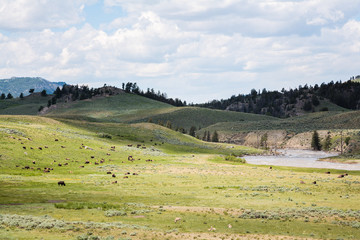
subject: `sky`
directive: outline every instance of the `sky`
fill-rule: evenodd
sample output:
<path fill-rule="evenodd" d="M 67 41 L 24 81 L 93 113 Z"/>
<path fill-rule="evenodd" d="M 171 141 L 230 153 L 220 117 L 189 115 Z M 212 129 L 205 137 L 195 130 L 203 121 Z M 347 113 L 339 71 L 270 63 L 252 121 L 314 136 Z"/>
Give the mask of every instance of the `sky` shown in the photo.
<path fill-rule="evenodd" d="M 234 95 L 249 93 L 251 89 L 262 90 L 277 90 L 295 88 L 301 85 L 312 85 L 341 80 L 345 81 L 354 76 L 360 75 L 360 0 L 186 0 L 0 0 L 0 78 L 21 77 L 41 77 L 51 81 L 63 81 L 69 84 L 87 85 L 91 87 L 99 87 L 105 84 L 120 87 L 123 82 L 137 82 L 141 89 L 153 88 L 167 93 L 168 97 L 179 98 L 188 102 L 201 103 L 217 99 L 226 99 Z"/>

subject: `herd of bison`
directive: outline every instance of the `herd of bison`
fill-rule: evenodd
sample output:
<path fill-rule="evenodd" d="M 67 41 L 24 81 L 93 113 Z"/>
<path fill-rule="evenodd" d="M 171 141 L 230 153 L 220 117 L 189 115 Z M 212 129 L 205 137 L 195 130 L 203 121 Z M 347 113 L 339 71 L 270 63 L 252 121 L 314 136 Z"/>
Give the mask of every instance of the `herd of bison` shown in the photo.
<path fill-rule="evenodd" d="M 38 147 L 31 147 L 25 146 L 24 141 L 32 141 L 32 138 L 25 138 L 23 139 L 10 136 L 10 138 L 21 141 L 22 149 L 25 150 L 29 149 L 30 150 L 38 150 L 42 151 L 49 148 L 48 146 Z M 79 168 L 85 168 L 85 165 L 91 164 L 98 165 L 105 163 L 106 159 L 102 158 L 96 161 L 95 156 L 92 155 L 88 157 L 94 161 L 86 160 L 81 165 L 80 163 Z M 46 167 L 40 168 L 30 167 L 30 165 L 26 165 L 21 169 L 26 169 L 43 171 L 44 173 L 48 173 L 54 170 L 54 167 Z M 54 160 L 52 161 L 59 167 L 65 166 L 69 165 L 70 158 L 66 158 L 64 163 L 55 163 L 58 161 Z M 131 175 L 135 176 L 140 174 L 133 172 L 135 173 L 126 172 L 123 177 L 124 179 L 128 178 L 128 175 Z M 82 144 L 78 149 L 91 150 L 95 150 L 91 148 Z M 133 156 L 129 155 L 126 161 L 134 162 L 136 159 Z M 145 144 L 136 144 L 136 148 L 146 149 Z M 110 171 L 107 171 L 106 174 L 111 175 L 112 178 L 117 178 L 116 174 Z M 65 181 L 58 181 L 58 186 L 66 186 Z M 115 151 L 116 146 L 111 146 L 109 151 Z M 60 145 L 59 151 L 66 148 L 66 146 Z M 153 162 L 153 159 L 146 159 L 145 162 Z M 79 160 L 73 160 L 70 162 L 79 163 Z M 36 161 L 32 161 L 32 165 L 36 165 Z M 113 180 L 112 184 L 116 184 L 118 182 Z M 133 145 L 129 143 L 128 147 L 133 147 Z M 112 156 L 109 152 L 105 156 Z M 54 139 L 55 142 L 59 142 L 59 139 Z M 26 151 L 24 155 L 29 155 Z M 109 159 L 107 161 L 111 162 L 113 160 Z M 142 159 L 138 158 L 137 160 L 139 161 Z M 20 165 L 16 165 L 16 167 L 20 167 Z M 73 171 L 68 171 L 71 173 Z M 124 163 L 124 161 L 121 162 Z"/>
<path fill-rule="evenodd" d="M 79 165 L 79 168 L 85 168 L 85 165 L 90 164 L 99 165 L 105 163 L 106 160 L 102 157 L 101 160 L 96 160 L 93 155 L 88 158 L 95 159 L 91 162 L 90 160 L 85 160 L 83 163 Z M 24 145 L 24 140 L 31 141 L 33 140 L 30 138 L 26 138 L 24 139 L 18 138 L 22 145 L 22 149 L 25 150 L 29 149 L 31 150 L 35 150 L 37 149 L 41 151 L 49 148 L 48 146 L 33 148 L 35 147 L 28 147 Z M 55 169 L 52 167 L 45 167 L 42 169 L 37 167 L 36 170 L 41 170 L 45 173 L 49 173 Z M 60 167 L 69 165 L 70 158 L 66 158 L 64 163 L 57 163 L 57 166 Z M 135 173 L 126 172 L 123 177 L 124 179 L 128 178 L 128 175 L 132 175 L 134 176 L 139 174 L 134 172 Z M 82 144 L 78 149 L 95 150 L 91 148 Z M 145 144 L 136 144 L 136 148 L 146 149 Z M 116 174 L 111 172 L 110 170 L 105 173 L 112 176 L 110 177 L 117 178 Z M 127 161 L 133 162 L 136 160 L 133 156 L 129 155 Z M 58 186 L 66 186 L 65 181 L 58 181 Z M 27 165 L 22 168 L 25 169 L 30 169 L 34 170 L 36 168 Z M 347 173 L 339 175 L 338 174 L 338 178 L 342 178 L 348 175 Z M 115 151 L 116 146 L 111 146 L 110 151 Z M 61 145 L 59 149 L 65 149 L 66 146 Z M 147 159 L 146 162 L 152 162 L 152 159 Z M 118 182 L 113 180 L 112 184 L 116 184 Z M 133 145 L 129 143 L 128 147 L 133 147 Z M 32 161 L 32 164 L 36 165 L 36 161 Z M 304 184 L 306 183 L 300 180 L 300 184 Z M 317 182 L 313 180 L 312 184 L 317 184 Z M 59 139 L 54 139 L 55 142 L 59 142 Z M 18 139 L 12 136 L 11 136 L 9 137 L 13 139 Z M 110 153 L 106 153 L 106 156 L 110 156 Z M 71 162 L 80 163 L 76 160 Z M 330 174 L 330 172 L 325 172 L 325 174 Z M 110 158 L 106 161 L 112 161 Z M 273 167 L 268 168 L 273 170 Z M 57 162 L 55 159 L 53 163 Z M 141 160 L 139 157 L 137 160 Z M 16 167 L 20 167 L 18 164 Z M 26 156 L 28 154 L 25 152 Z M 124 161 L 121 162 L 124 163 Z M 69 172 L 72 173 L 72 171 Z"/>

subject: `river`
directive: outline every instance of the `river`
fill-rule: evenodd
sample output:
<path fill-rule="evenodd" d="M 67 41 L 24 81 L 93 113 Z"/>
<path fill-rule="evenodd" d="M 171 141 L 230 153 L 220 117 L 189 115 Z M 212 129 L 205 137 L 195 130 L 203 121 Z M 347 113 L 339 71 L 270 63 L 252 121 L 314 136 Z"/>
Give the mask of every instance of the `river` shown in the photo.
<path fill-rule="evenodd" d="M 360 170 L 360 164 L 347 164 L 318 161 L 318 159 L 328 157 L 335 156 L 338 154 L 324 152 L 320 151 L 302 150 L 288 149 L 280 149 L 276 151 L 282 154 L 274 156 L 246 156 L 244 157 L 247 163 L 259 165 L 287 166 L 297 167 L 318 168 L 336 169 L 349 170 Z"/>

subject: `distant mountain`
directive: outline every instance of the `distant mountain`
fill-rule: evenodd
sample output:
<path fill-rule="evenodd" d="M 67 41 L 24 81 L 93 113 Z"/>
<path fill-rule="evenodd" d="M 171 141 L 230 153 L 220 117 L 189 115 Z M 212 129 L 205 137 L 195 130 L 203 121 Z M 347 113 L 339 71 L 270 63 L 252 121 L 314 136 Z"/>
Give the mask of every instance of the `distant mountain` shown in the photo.
<path fill-rule="evenodd" d="M 35 89 L 35 92 L 40 92 L 45 89 L 48 94 L 51 93 L 51 94 L 55 91 L 57 87 L 61 87 L 65 84 L 67 83 L 63 82 L 51 82 L 45 79 L 38 77 L 34 78 L 28 77 L 13 77 L 9 79 L 0 79 L 0 94 L 2 93 L 6 94 L 11 93 L 14 97 L 18 97 L 22 92 L 24 96 L 29 95 L 29 89 Z"/>

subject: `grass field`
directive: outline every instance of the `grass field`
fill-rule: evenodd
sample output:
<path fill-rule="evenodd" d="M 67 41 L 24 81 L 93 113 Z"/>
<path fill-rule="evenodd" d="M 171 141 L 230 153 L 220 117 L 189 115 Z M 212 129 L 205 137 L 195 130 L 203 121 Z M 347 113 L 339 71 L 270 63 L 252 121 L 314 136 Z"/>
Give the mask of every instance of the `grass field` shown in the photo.
<path fill-rule="evenodd" d="M 77 119 L 51 118 L 31 116 L 0 116 L 0 239 L 236 239 L 360 239 L 360 172 L 333 171 L 329 174 L 324 174 L 327 170 L 278 167 L 255 166 L 225 161 L 226 155 L 258 154 L 262 151 L 251 148 L 226 144 L 207 143 L 154 124 L 144 123 L 89 122 Z M 67 186 L 58 186 L 58 181 L 64 181 Z M 345 178 L 338 178 L 339 174 L 349 173 Z M 168 109 L 159 105 L 158 110 Z M 123 119 L 131 119 L 131 113 Z M 53 169 L 44 173 L 44 168 Z M 130 155 L 134 160 L 128 161 Z"/>

